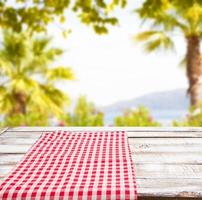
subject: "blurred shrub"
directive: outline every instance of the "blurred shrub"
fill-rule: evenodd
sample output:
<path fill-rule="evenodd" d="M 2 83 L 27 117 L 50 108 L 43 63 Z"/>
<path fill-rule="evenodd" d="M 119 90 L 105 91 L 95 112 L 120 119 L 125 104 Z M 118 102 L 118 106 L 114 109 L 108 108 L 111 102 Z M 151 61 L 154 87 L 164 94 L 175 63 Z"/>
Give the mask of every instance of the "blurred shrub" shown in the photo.
<path fill-rule="evenodd" d="M 78 101 L 72 114 L 70 113 L 69 112 L 65 118 L 65 123 L 61 122 L 60 123 L 59 125 L 64 124 L 68 126 L 103 126 L 104 124 L 104 117 L 103 113 L 102 113 L 96 109 L 93 103 L 87 101 L 87 99 L 83 96 L 81 96 L 78 100 Z"/>
<path fill-rule="evenodd" d="M 202 125 L 202 103 L 197 107 L 192 107 L 189 109 L 189 113 L 187 115 L 184 119 L 181 120 L 183 121 L 173 121 L 173 126 L 184 126 L 189 127 L 187 126 L 197 127 L 201 127 Z"/>
<path fill-rule="evenodd" d="M 43 115 L 39 113 L 30 113 L 28 114 L 15 114 L 11 116 L 5 118 L 1 124 L 0 122 L 0 126 L 4 126 L 2 127 L 9 126 L 47 126 L 48 124 L 48 116 L 47 116 L 43 114 Z"/>
<path fill-rule="evenodd" d="M 117 116 L 114 120 L 114 125 L 117 126 L 143 126 L 141 127 L 150 126 L 160 126 L 160 123 L 156 122 L 152 117 L 150 114 L 149 110 L 144 107 L 145 106 L 141 106 L 133 110 L 128 110 L 121 116 Z"/>

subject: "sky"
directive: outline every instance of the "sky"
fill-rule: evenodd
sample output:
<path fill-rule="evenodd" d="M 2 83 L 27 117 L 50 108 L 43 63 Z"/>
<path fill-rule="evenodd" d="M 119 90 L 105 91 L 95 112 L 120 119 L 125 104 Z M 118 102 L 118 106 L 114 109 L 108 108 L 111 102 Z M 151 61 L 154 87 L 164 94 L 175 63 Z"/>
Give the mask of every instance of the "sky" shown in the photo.
<path fill-rule="evenodd" d="M 162 52 L 147 54 L 142 49 L 140 44 L 136 44 L 132 39 L 134 35 L 148 27 L 147 24 L 142 26 L 141 21 L 131 12 L 132 8 L 129 8 L 118 13 L 120 21 L 118 26 L 110 28 L 108 35 L 102 36 L 96 35 L 91 28 L 79 23 L 77 19 L 71 13 L 68 17 L 69 28 L 71 28 L 72 32 L 67 39 L 64 39 L 61 34 L 61 30 L 54 24 L 54 25 L 49 26 L 49 31 L 53 38 L 53 45 L 60 47 L 65 50 L 65 53 L 59 61 L 60 64 L 69 66 L 73 69 L 77 80 L 65 83 L 58 83 L 58 86 L 70 94 L 70 97 L 74 100 L 81 95 L 86 95 L 89 100 L 100 106 L 105 106 L 120 101 L 134 98 L 149 93 L 160 91 L 170 90 L 187 87 L 187 81 L 185 71 L 179 67 L 179 63 L 185 53 L 186 46 L 182 37 L 177 34 L 173 36 L 176 44 L 176 48 L 174 52 Z"/>

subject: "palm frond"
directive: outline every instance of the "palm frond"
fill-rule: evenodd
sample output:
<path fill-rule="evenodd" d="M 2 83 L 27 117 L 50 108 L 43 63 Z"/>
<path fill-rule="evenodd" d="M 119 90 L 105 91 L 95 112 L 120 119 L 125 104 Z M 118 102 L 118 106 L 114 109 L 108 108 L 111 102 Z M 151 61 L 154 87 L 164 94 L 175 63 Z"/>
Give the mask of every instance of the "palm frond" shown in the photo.
<path fill-rule="evenodd" d="M 153 37 L 155 37 L 158 33 L 159 35 L 159 31 L 151 30 L 147 30 L 149 31 L 146 31 L 139 33 L 138 34 L 134 36 L 134 40 L 138 42 L 143 42 L 152 38 Z"/>
<path fill-rule="evenodd" d="M 36 88 L 37 88 L 39 83 L 38 82 L 34 80 L 29 77 L 28 77 L 21 75 L 17 74 L 19 75 L 14 76 L 11 82 L 11 86 L 14 91 L 24 91 L 26 93 L 30 94 L 30 92 Z"/>
<path fill-rule="evenodd" d="M 10 60 L 11 62 L 19 65 L 20 60 L 22 60 L 22 58 L 26 58 L 28 51 L 29 51 L 28 48 L 29 44 L 28 46 L 29 41 L 27 38 L 26 34 L 22 33 L 23 34 L 20 34 L 13 32 L 10 30 L 5 30 L 3 36 L 3 47 L 2 51 L 4 54 L 4 59 Z"/>
<path fill-rule="evenodd" d="M 48 38 L 49 39 L 44 38 L 34 39 L 31 45 L 30 52 L 31 50 L 32 54 L 30 58 L 25 64 L 23 68 L 24 73 L 25 72 L 34 73 L 45 73 L 48 69 L 48 65 L 55 61 L 55 59 L 59 56 L 63 54 L 63 50 L 62 50 L 58 48 L 50 48 L 49 46 L 49 42 L 52 41 Z"/>
<path fill-rule="evenodd" d="M 52 38 L 46 37 L 39 37 L 41 38 L 37 38 L 33 39 L 32 51 L 33 51 L 35 55 L 39 55 L 47 49 L 50 43 L 51 39 Z"/>
<path fill-rule="evenodd" d="M 58 67 L 51 69 L 47 71 L 47 76 L 48 80 L 57 80 L 61 79 L 68 80 L 74 80 L 75 78 L 73 71 L 72 72 L 71 68 L 61 66 L 59 67 Z"/>
<path fill-rule="evenodd" d="M 161 42 L 162 42 L 160 38 L 147 42 L 144 46 L 145 53 L 146 52 L 151 52 L 159 48 L 160 48 L 161 44 Z"/>
<path fill-rule="evenodd" d="M 141 33 L 140 33 L 136 36 L 135 37 L 136 41 L 141 42 L 142 42 L 144 46 L 144 50 L 147 52 L 151 52 L 158 49 L 163 49 L 167 50 L 168 49 L 172 49 L 174 48 L 174 44 L 171 38 L 163 32 L 161 31 L 146 31 Z"/>
<path fill-rule="evenodd" d="M 176 17 L 176 16 L 173 12 L 172 16 L 171 14 L 164 13 L 160 13 L 153 22 L 153 26 L 151 27 L 156 27 L 163 26 L 164 30 L 167 31 L 173 31 L 177 28 L 183 31 L 184 33 L 188 28 L 188 27 L 186 23 L 180 18 L 180 19 Z"/>
<path fill-rule="evenodd" d="M 46 93 L 47 91 L 41 88 L 37 88 L 39 89 L 34 90 L 32 96 L 30 97 L 29 104 L 31 108 L 37 108 L 40 113 L 48 113 L 52 115 L 59 116 L 60 116 L 64 113 L 63 106 L 62 108 L 61 104 L 56 104 L 55 99 L 59 97 L 54 97 L 49 94 Z"/>
<path fill-rule="evenodd" d="M 44 55 L 45 53 L 46 58 L 52 61 L 56 56 L 59 56 L 63 54 L 63 51 L 59 48 L 50 47 L 51 38 L 43 37 L 39 37 L 41 38 L 37 38 L 33 40 L 32 49 L 32 51 L 35 57 L 40 57 Z"/>
<path fill-rule="evenodd" d="M 41 85 L 41 88 L 44 92 L 57 106 L 62 107 L 65 105 L 69 105 L 70 104 L 70 100 L 68 96 L 63 92 L 57 88 L 52 85 L 48 84 L 50 85 Z"/>

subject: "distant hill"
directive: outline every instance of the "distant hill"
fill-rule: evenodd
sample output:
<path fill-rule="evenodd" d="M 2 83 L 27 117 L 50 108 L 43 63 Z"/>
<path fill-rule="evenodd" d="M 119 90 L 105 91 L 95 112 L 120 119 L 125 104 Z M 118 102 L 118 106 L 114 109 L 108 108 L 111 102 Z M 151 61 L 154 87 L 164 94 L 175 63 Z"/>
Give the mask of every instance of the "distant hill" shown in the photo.
<path fill-rule="evenodd" d="M 127 109 L 134 108 L 140 105 L 143 105 L 149 109 L 154 117 L 160 121 L 170 121 L 177 118 L 182 117 L 186 112 L 189 106 L 189 99 L 186 94 L 186 89 L 175 89 L 177 90 L 172 90 L 168 91 L 151 93 L 151 94 L 144 95 L 140 97 L 129 100 L 122 101 L 103 107 L 99 108 L 105 113 L 106 118 L 105 120 L 107 124 L 111 124 L 113 122 L 113 118 L 123 112 Z"/>
<path fill-rule="evenodd" d="M 147 107 L 152 110 L 156 110 L 166 109 L 164 110 L 171 109 L 175 109 L 179 110 L 183 109 L 187 109 L 189 105 L 189 100 L 186 94 L 186 90 L 184 89 L 178 89 L 176 90 L 172 90 L 168 91 L 151 93 L 140 97 L 129 100 L 122 101 L 106 106 L 101 108 L 104 112 L 115 111 L 122 111 L 128 108 L 132 108 L 141 105 L 143 105 Z"/>

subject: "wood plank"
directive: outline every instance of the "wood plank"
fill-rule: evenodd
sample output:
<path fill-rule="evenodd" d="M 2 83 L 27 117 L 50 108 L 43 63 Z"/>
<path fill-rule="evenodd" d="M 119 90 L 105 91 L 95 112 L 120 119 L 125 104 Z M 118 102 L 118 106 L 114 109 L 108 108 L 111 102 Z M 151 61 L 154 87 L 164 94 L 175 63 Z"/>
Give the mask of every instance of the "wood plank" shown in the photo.
<path fill-rule="evenodd" d="M 91 127 L 93 128 L 85 127 L 17 127 L 15 128 L 10 128 L 6 131 L 9 132 L 16 132 L 14 133 L 21 132 L 19 133 L 26 132 L 36 132 L 34 133 L 41 132 L 50 132 L 55 130 L 59 130 L 74 131 L 72 132 L 79 131 L 81 132 L 86 131 L 105 131 L 103 130 L 110 131 L 115 131 L 119 130 L 119 131 L 123 130 L 127 131 L 128 136 L 131 137 L 137 138 L 142 137 L 166 137 L 164 138 L 171 137 L 175 137 L 179 138 L 188 137 L 186 138 L 193 137 L 202 137 L 202 128 L 195 128 L 191 129 L 187 128 L 174 128 L 176 129 L 170 128 L 142 128 L 144 127 L 138 128 L 135 127 L 127 129 L 127 127 L 101 127 Z"/>
<path fill-rule="evenodd" d="M 24 154 L 0 154 L 0 165 L 17 165 L 19 161 L 23 158 Z"/>
<path fill-rule="evenodd" d="M 40 132 L 41 131 L 33 132 L 14 132 L 6 131 L 4 134 L 0 135 L 0 141 L 2 137 L 3 138 L 13 138 L 11 139 L 16 138 L 39 138 L 43 132 L 42 131 Z"/>
<path fill-rule="evenodd" d="M 193 178 L 186 179 L 182 179 L 184 180 L 183 182 L 181 178 L 177 179 L 162 179 L 154 178 L 156 179 L 150 178 L 138 178 L 138 188 L 152 188 L 156 187 L 157 188 L 172 189 L 174 191 L 173 189 L 178 188 L 180 189 L 180 187 L 182 191 L 184 190 L 183 187 L 191 187 L 188 189 L 195 188 L 196 185 L 201 191 L 202 193 L 202 179 L 191 179 Z M 195 183 L 195 185 L 192 184 Z"/>
<path fill-rule="evenodd" d="M 128 140 L 130 145 L 135 147 L 136 146 L 160 146 L 164 145 L 167 146 L 175 146 L 173 147 L 182 146 L 202 146 L 202 138 L 174 138 L 176 139 L 170 138 L 129 138 L 129 140 Z M 14 132 L 7 132 L 4 136 L 0 136 L 0 144 L 31 144 L 35 142 L 38 137 L 43 133 L 41 132 L 35 132 L 31 133 L 31 132 L 26 133 L 22 132 L 23 133 L 18 132 L 16 135 Z M 13 137 L 17 135 L 19 137 Z"/>
<path fill-rule="evenodd" d="M 170 146 L 170 147 L 177 148 L 178 146 L 195 147 L 197 148 L 198 147 L 202 146 L 202 139 L 200 138 L 174 138 L 176 139 L 168 138 L 138 138 L 132 139 L 134 138 L 129 138 L 129 144 L 133 147 L 142 148 L 151 147 L 155 146 L 156 147 L 166 146 L 166 148 Z M 30 144 L 36 140 L 38 138 L 39 138 L 42 133 L 43 132 L 28 132 L 30 133 L 22 132 L 17 132 L 19 133 L 11 132 L 7 132 L 4 136 L 0 136 L 0 144 L 21 144 L 21 141 L 23 145 L 25 143 L 22 141 L 25 141 Z"/>
<path fill-rule="evenodd" d="M 201 153 L 176 153 L 150 153 L 140 152 L 138 153 L 133 153 L 132 156 L 134 163 L 145 164 L 163 164 L 161 165 L 170 164 L 174 165 L 181 164 L 187 164 L 198 165 L 202 165 L 202 158 Z M 7 153 L 1 153 L 0 156 L 0 165 L 12 165 L 16 164 L 21 160 L 24 155 L 24 153 L 19 154 Z"/>
<path fill-rule="evenodd" d="M 156 152 L 162 151 L 163 152 L 185 152 L 183 151 L 189 152 L 193 152 L 197 151 L 202 152 L 202 139 L 190 138 L 192 139 L 184 138 L 177 138 L 174 140 L 170 138 L 157 138 L 153 139 L 149 138 L 145 139 L 141 138 L 137 138 L 135 139 L 129 138 L 129 143 L 131 147 L 132 152 L 139 152 L 139 150 L 143 151 L 144 152 L 150 152 L 156 150 Z M 0 137 L 0 145 L 31 145 L 39 138 L 41 133 L 39 134 L 35 134 L 35 137 L 24 137 L 24 134 L 14 139 L 11 137 Z"/>
<path fill-rule="evenodd" d="M 166 179 L 176 179 L 180 178 L 187 179 L 193 178 L 191 179 L 202 179 L 202 166 L 200 165 L 172 165 L 152 164 L 137 164 L 136 162 L 135 166 L 136 172 L 136 177 L 139 178 Z M 0 176 L 4 176 L 16 165 L 0 165 Z"/>
<path fill-rule="evenodd" d="M 148 132 L 142 131 L 134 132 L 130 131 L 132 132 L 127 132 L 128 137 L 131 138 L 202 138 L 202 132 Z M 51 132 L 51 130 L 48 131 L 48 130 L 41 129 L 37 131 L 37 130 L 30 131 L 26 131 L 26 129 L 21 131 L 13 131 L 9 129 L 9 130 L 2 134 L 0 137 L 36 137 L 36 135 L 39 135 L 44 132 Z M 80 131 L 83 132 L 85 131 Z M 74 130 L 73 132 L 75 132 Z"/>
<path fill-rule="evenodd" d="M 131 149 L 132 152 L 140 152 L 138 151 L 147 152 L 176 152 L 174 153 L 181 152 L 201 152 L 202 154 L 202 138 L 174 138 L 176 139 L 170 138 L 134 138 L 129 138 L 129 142 Z"/>
<path fill-rule="evenodd" d="M 183 165 L 184 164 L 175 165 L 169 164 L 171 165 L 161 164 L 143 164 L 135 163 L 136 175 L 137 178 L 162 178 L 171 179 L 182 178 L 184 179 L 189 178 L 202 179 L 202 165 L 191 165 L 193 164 Z"/>
<path fill-rule="evenodd" d="M 182 146 L 176 145 L 178 146 L 174 145 L 172 146 L 156 145 L 158 146 L 152 145 L 139 145 L 133 146 L 135 145 L 130 145 L 131 152 L 161 152 L 161 153 L 168 152 L 176 152 L 174 153 L 183 152 L 202 152 L 202 146 L 198 145 L 199 146 Z"/>
<path fill-rule="evenodd" d="M 1 180 L 5 178 L 11 171 L 15 166 L 16 165 L 1 165 L 0 168 L 0 178 Z"/>
<path fill-rule="evenodd" d="M 9 153 L 7 154 L 11 153 L 11 154 L 15 153 L 20 154 L 24 154 L 28 151 L 31 146 L 32 145 L 0 145 L 0 154 Z"/>
<path fill-rule="evenodd" d="M 32 145 L 37 141 L 37 137 L 35 138 L 15 138 L 15 139 L 11 137 L 3 137 L 1 138 L 0 136 L 0 145 Z"/>
<path fill-rule="evenodd" d="M 132 153 L 147 152 L 156 152 L 160 153 L 175 152 L 175 153 L 182 152 L 194 152 L 192 153 L 202 152 L 202 146 L 181 146 L 167 146 L 161 145 L 155 146 L 150 145 L 146 146 L 147 145 L 142 146 L 140 145 L 135 146 L 131 145 L 130 148 Z M 32 145 L 6 145 L 2 144 L 4 145 L 0 145 L 0 153 L 26 153 L 31 146 Z"/>
<path fill-rule="evenodd" d="M 131 132 L 127 132 L 128 137 L 131 138 L 202 138 L 202 132 L 198 132 L 180 131 L 172 131 L 174 132 L 169 131 L 155 132 L 151 131 L 145 132 L 147 131 L 129 131 Z"/>
<path fill-rule="evenodd" d="M 202 138 L 129 138 L 128 141 L 130 145 L 149 145 L 164 145 L 168 146 L 179 145 L 189 145 L 187 146 L 196 145 L 202 145 Z"/>
<path fill-rule="evenodd" d="M 156 197 L 154 196 L 162 197 L 166 197 L 164 196 L 171 197 L 198 197 L 202 197 L 202 179 L 137 179 L 138 192 L 139 196 L 151 196 Z"/>
<path fill-rule="evenodd" d="M 202 153 L 198 152 L 188 152 L 190 153 L 184 152 L 181 153 L 177 152 L 173 152 L 169 153 L 165 152 L 143 152 L 134 152 L 136 153 L 132 153 L 132 156 L 134 163 L 145 164 L 163 164 L 161 165 L 168 164 L 198 164 L 202 165 Z"/>

